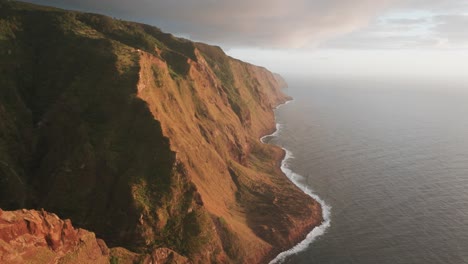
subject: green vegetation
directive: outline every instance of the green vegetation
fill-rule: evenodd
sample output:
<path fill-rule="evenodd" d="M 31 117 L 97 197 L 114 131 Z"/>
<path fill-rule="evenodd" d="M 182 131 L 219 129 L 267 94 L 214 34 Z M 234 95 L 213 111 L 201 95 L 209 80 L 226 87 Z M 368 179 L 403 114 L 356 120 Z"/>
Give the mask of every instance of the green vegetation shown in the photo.
<path fill-rule="evenodd" d="M 155 86 L 158 87 L 162 87 L 163 85 L 163 83 L 161 79 L 163 74 L 162 70 L 157 67 L 156 65 L 152 65 L 151 67 L 153 74 L 153 75 L 155 79 Z"/>
<path fill-rule="evenodd" d="M 117 257 L 115 256 L 111 256 L 110 260 L 110 264 L 119 264 L 119 261 Z"/>
<path fill-rule="evenodd" d="M 216 223 L 217 228 L 220 235 L 224 250 L 231 259 L 236 263 L 244 263 L 242 255 L 244 255 L 241 248 L 241 243 L 235 233 L 223 217 L 218 217 Z"/>
<path fill-rule="evenodd" d="M 171 51 L 166 51 L 162 53 L 162 55 L 163 59 L 167 62 L 170 67 L 171 73 L 173 79 L 182 77 L 187 75 L 190 68 L 190 66 L 187 62 L 187 57 L 179 53 Z"/>
<path fill-rule="evenodd" d="M 168 246 L 166 247 L 177 249 L 180 254 L 188 256 L 192 256 L 198 253 L 205 245 L 209 243 L 213 235 L 210 231 L 211 221 L 204 211 L 192 211 L 183 218 L 171 217 L 162 233 L 162 240 L 165 242 L 156 241 L 161 244 L 158 246 Z"/>
<path fill-rule="evenodd" d="M 262 143 L 258 141 L 252 141 L 254 142 L 251 146 L 251 152 L 249 156 L 250 167 L 257 171 L 272 175 L 274 175 L 277 168 L 276 166 L 272 166 L 271 162 L 275 160 L 274 153 L 274 149 L 270 145 Z"/>
<path fill-rule="evenodd" d="M 227 259 L 240 263 L 250 253 L 239 237 L 250 242 L 271 241 L 273 247 L 287 245 L 279 240 L 288 237 L 263 228 L 269 224 L 282 232 L 289 232 L 289 225 L 272 221 L 287 222 L 289 214 L 277 210 L 272 182 L 277 174 L 271 160 L 275 157 L 267 146 L 248 136 L 248 132 L 259 133 L 257 127 L 249 126 L 250 119 L 271 118 L 258 109 L 268 107 L 267 103 L 254 107 L 252 101 L 260 101 L 259 82 L 247 73 L 250 68 L 246 67 L 240 69 L 218 48 L 177 38 L 150 26 L 113 19 L 102 15 L 66 11 L 17 2 L 0 0 L 0 205 L 1 209 L 40 208 L 56 213 L 62 218 L 71 218 L 76 226 L 92 230 L 111 247 L 120 246 L 139 252 L 150 253 L 154 248 L 165 247 L 197 260 L 217 262 Z M 196 50 L 200 52 L 209 65 L 196 68 L 202 74 L 212 70 L 218 79 L 207 78 L 196 84 L 190 77 L 190 61 L 197 61 Z M 231 190 L 223 187 L 212 193 L 205 191 L 218 182 L 216 178 L 226 175 L 226 169 L 237 188 L 236 199 L 221 192 Z M 136 91 L 141 72 L 146 74 L 154 74 L 155 89 Z M 221 214 L 234 207 L 233 215 L 218 219 L 206 211 L 215 205 Z M 174 140 L 173 149 L 179 151 L 178 160 L 155 117 L 164 120 L 164 129 Z M 123 262 L 136 256 L 122 252 L 110 259 L 111 263 Z M 157 59 L 166 62 L 176 87 L 167 78 Z M 192 176 L 206 195 L 207 208 L 192 182 Z M 242 230 L 234 230 L 229 223 L 233 218 Z M 272 173 L 270 181 L 262 182 L 265 173 Z M 211 146 L 192 141 L 204 138 Z M 238 76 L 247 76 L 243 83 L 236 83 Z M 256 234 L 259 240 L 248 234 L 248 227 Z M 208 158 L 216 157 L 216 167 Z M 278 186 L 287 185 L 280 178 Z M 218 204 L 216 193 L 222 197 Z M 241 99 L 241 92 L 249 97 Z M 265 244 L 260 250 L 269 250 Z M 213 82 L 221 87 L 212 87 Z"/>
<path fill-rule="evenodd" d="M 236 88 L 234 84 L 234 78 L 229 61 L 229 57 L 223 52 L 221 48 L 217 47 L 213 47 L 202 43 L 197 43 L 197 47 L 202 53 L 205 59 L 218 78 L 222 83 L 222 88 L 227 95 L 231 107 L 238 117 L 241 122 L 248 122 L 250 118 L 250 112 L 244 100 L 240 96 L 239 92 Z"/>
<path fill-rule="evenodd" d="M 151 234 L 141 234 L 137 228 L 141 213 L 145 214 L 149 226 L 155 226 L 158 219 L 157 212 L 164 212 L 169 204 L 179 203 L 181 207 L 169 209 L 172 221 L 167 227 L 165 238 L 157 242 L 162 246 L 170 246 L 180 252 L 195 252 L 197 242 L 193 238 L 200 229 L 198 221 L 203 220 L 198 211 L 195 216 L 187 212 L 194 189 L 185 181 L 173 181 L 175 154 L 170 150 L 169 141 L 163 136 L 160 124 L 154 119 L 145 102 L 135 97 L 139 71 L 138 48 L 157 55 L 156 48 L 162 51 L 172 70 L 180 77 L 186 76 L 188 68 L 187 58 L 195 59 L 193 44 L 145 25 L 112 19 L 106 16 L 65 11 L 53 8 L 46 8 L 20 2 L 0 1 L 0 121 L 0 207 L 4 209 L 31 208 L 44 208 L 66 218 L 71 218 L 76 225 L 94 231 L 111 246 L 120 245 L 135 250 L 144 249 Z M 173 234 L 177 234 L 179 243 L 171 242 Z M 185 197 L 183 201 L 172 201 L 181 195 Z M 179 233 L 172 233 L 173 226 L 179 228 Z"/>

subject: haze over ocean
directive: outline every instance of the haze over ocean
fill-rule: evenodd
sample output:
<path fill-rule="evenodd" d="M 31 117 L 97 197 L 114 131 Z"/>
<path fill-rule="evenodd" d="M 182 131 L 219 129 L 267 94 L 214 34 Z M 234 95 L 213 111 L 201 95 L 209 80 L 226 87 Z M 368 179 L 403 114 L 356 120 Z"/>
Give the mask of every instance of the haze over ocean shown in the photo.
<path fill-rule="evenodd" d="M 465 82 L 446 82 L 398 80 L 380 80 L 340 78 L 316 78 L 287 79 L 291 87 L 285 91 L 296 99 L 276 111 L 277 120 L 282 126 L 281 132 L 269 142 L 285 147 L 293 153 L 294 158 L 289 160 L 289 168 L 306 178 L 306 182 L 331 208 L 331 226 L 306 251 L 289 258 L 285 263 L 370 263 L 404 264 L 409 263 L 468 263 L 468 225 L 468 118 L 468 88 Z"/>
<path fill-rule="evenodd" d="M 24 0 L 29 2 L 82 11 L 102 13 L 113 17 L 150 24 L 179 36 L 220 46 L 228 55 L 244 61 L 265 67 L 286 77 L 290 87 L 287 91 L 296 101 L 276 110 L 277 118 L 283 129 L 269 141 L 290 150 L 294 157 L 287 165 L 291 170 L 303 176 L 317 195 L 331 207 L 331 226 L 306 251 L 288 259 L 288 263 L 362 263 L 366 264 L 441 263 L 468 263 L 468 32 L 468 0 L 308 0 L 249 0 L 227 1 L 200 0 L 194 1 L 166 0 L 101 1 L 81 0 Z"/>

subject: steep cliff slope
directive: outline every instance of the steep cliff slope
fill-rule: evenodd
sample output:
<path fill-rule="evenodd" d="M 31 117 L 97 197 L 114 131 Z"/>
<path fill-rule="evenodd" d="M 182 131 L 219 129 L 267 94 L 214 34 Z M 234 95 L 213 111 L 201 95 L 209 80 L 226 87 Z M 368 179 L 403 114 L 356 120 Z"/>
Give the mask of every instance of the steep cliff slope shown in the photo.
<path fill-rule="evenodd" d="M 4 209 L 42 208 L 72 220 L 76 225 L 93 231 L 111 246 L 122 246 L 137 252 L 148 252 L 156 248 L 169 248 L 195 262 L 264 262 L 283 249 L 293 245 L 322 220 L 319 205 L 294 187 L 280 171 L 279 162 L 284 154 L 280 148 L 260 143 L 259 137 L 274 130 L 273 107 L 289 99 L 281 92 L 282 79 L 263 68 L 251 65 L 226 56 L 220 48 L 177 38 L 146 25 L 111 19 L 105 16 L 67 11 L 10 1 L 0 1 L 0 207 Z"/>
<path fill-rule="evenodd" d="M 135 263 L 144 264 L 158 263 L 159 264 L 185 264 L 190 263 L 188 259 L 183 257 L 169 249 L 165 248 L 159 248 L 154 250 L 148 254 L 136 254 L 122 248 L 117 248 L 109 249 L 104 241 L 96 238 L 94 233 L 81 229 L 75 229 L 70 220 L 61 220 L 57 215 L 42 211 L 27 210 L 26 209 L 14 211 L 4 211 L 0 210 L 0 263 L 19 264 L 27 263 L 30 264 L 58 263 L 65 264 L 103 264 L 108 263 L 131 264 Z"/>
<path fill-rule="evenodd" d="M 63 221 L 59 219 L 56 215 L 44 212 L 30 211 L 25 210 L 9 212 L 0 210 L 0 262 L 3 263 L 72 263 L 93 263 L 100 264 L 109 263 L 109 250 L 103 241 L 95 238 L 94 234 L 82 229 L 75 229 L 69 220 Z"/>

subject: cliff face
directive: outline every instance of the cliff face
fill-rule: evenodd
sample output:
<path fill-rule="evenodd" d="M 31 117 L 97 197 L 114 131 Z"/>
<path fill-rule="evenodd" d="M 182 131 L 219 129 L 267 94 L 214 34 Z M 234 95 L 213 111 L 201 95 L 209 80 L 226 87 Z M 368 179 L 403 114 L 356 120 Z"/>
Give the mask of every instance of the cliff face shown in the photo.
<path fill-rule="evenodd" d="M 165 248 L 161 248 L 154 250 L 149 254 L 136 254 L 122 248 L 117 248 L 109 249 L 104 241 L 96 238 L 94 233 L 81 229 L 75 229 L 70 220 L 61 220 L 57 215 L 42 211 L 27 210 L 5 211 L 0 210 L 0 263 L 21 264 L 25 263 L 34 264 L 56 263 L 69 264 L 79 263 L 82 264 L 104 264 L 109 263 L 131 264 L 135 263 L 148 264 L 154 263 L 165 264 L 175 263 L 182 264 L 190 263 L 188 259 L 183 257 L 169 249 Z"/>
<path fill-rule="evenodd" d="M 30 211 L 25 210 L 12 212 L 0 210 L 0 263 L 7 263 L 94 263 L 99 264 L 109 263 L 109 250 L 106 245 L 102 240 L 96 239 L 94 234 L 82 229 L 75 229 L 69 220 L 64 221 L 59 219 L 56 215 L 44 212 Z"/>
<path fill-rule="evenodd" d="M 285 81 L 265 69 L 230 58 L 220 48 L 173 37 L 151 26 L 115 20 L 104 16 L 59 10 L 19 3 L 0 1 L 0 144 L 0 207 L 5 209 L 42 208 L 73 220 L 76 225 L 93 231 L 111 246 L 123 246 L 134 251 L 142 252 L 159 248 L 169 248 L 195 262 L 263 262 L 297 242 L 312 228 L 321 222 L 320 205 L 294 187 L 278 168 L 284 153 L 280 148 L 260 143 L 259 137 L 274 130 L 274 118 L 272 108 L 288 99 L 281 91 Z"/>

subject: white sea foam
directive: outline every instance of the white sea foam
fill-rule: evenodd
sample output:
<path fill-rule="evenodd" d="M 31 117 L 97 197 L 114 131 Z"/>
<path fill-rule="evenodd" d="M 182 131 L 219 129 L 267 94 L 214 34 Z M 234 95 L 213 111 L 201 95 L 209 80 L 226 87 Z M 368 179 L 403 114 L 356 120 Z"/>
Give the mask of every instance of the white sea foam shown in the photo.
<path fill-rule="evenodd" d="M 307 249 L 316 238 L 325 233 L 326 229 L 330 226 L 331 222 L 330 218 L 331 212 L 331 207 L 326 204 L 319 196 L 315 194 L 311 188 L 300 181 L 305 179 L 304 177 L 294 172 L 290 169 L 288 165 L 288 161 L 294 157 L 291 151 L 284 148 L 282 148 L 285 152 L 285 156 L 281 163 L 281 169 L 286 176 L 299 188 L 306 194 L 313 198 L 315 200 L 320 203 L 322 209 L 323 221 L 321 225 L 314 228 L 311 232 L 307 234 L 306 238 L 292 248 L 281 253 L 274 258 L 270 263 L 271 264 L 283 263 L 287 258 L 287 257 L 298 253 Z M 268 137 L 274 137 L 279 135 L 282 125 L 278 123 L 276 125 L 276 131 L 269 135 L 264 136 L 260 140 L 265 144 L 264 139 Z M 287 102 L 284 104 L 280 105 L 275 108 L 276 109 L 288 103 L 292 102 L 292 100 Z"/>

